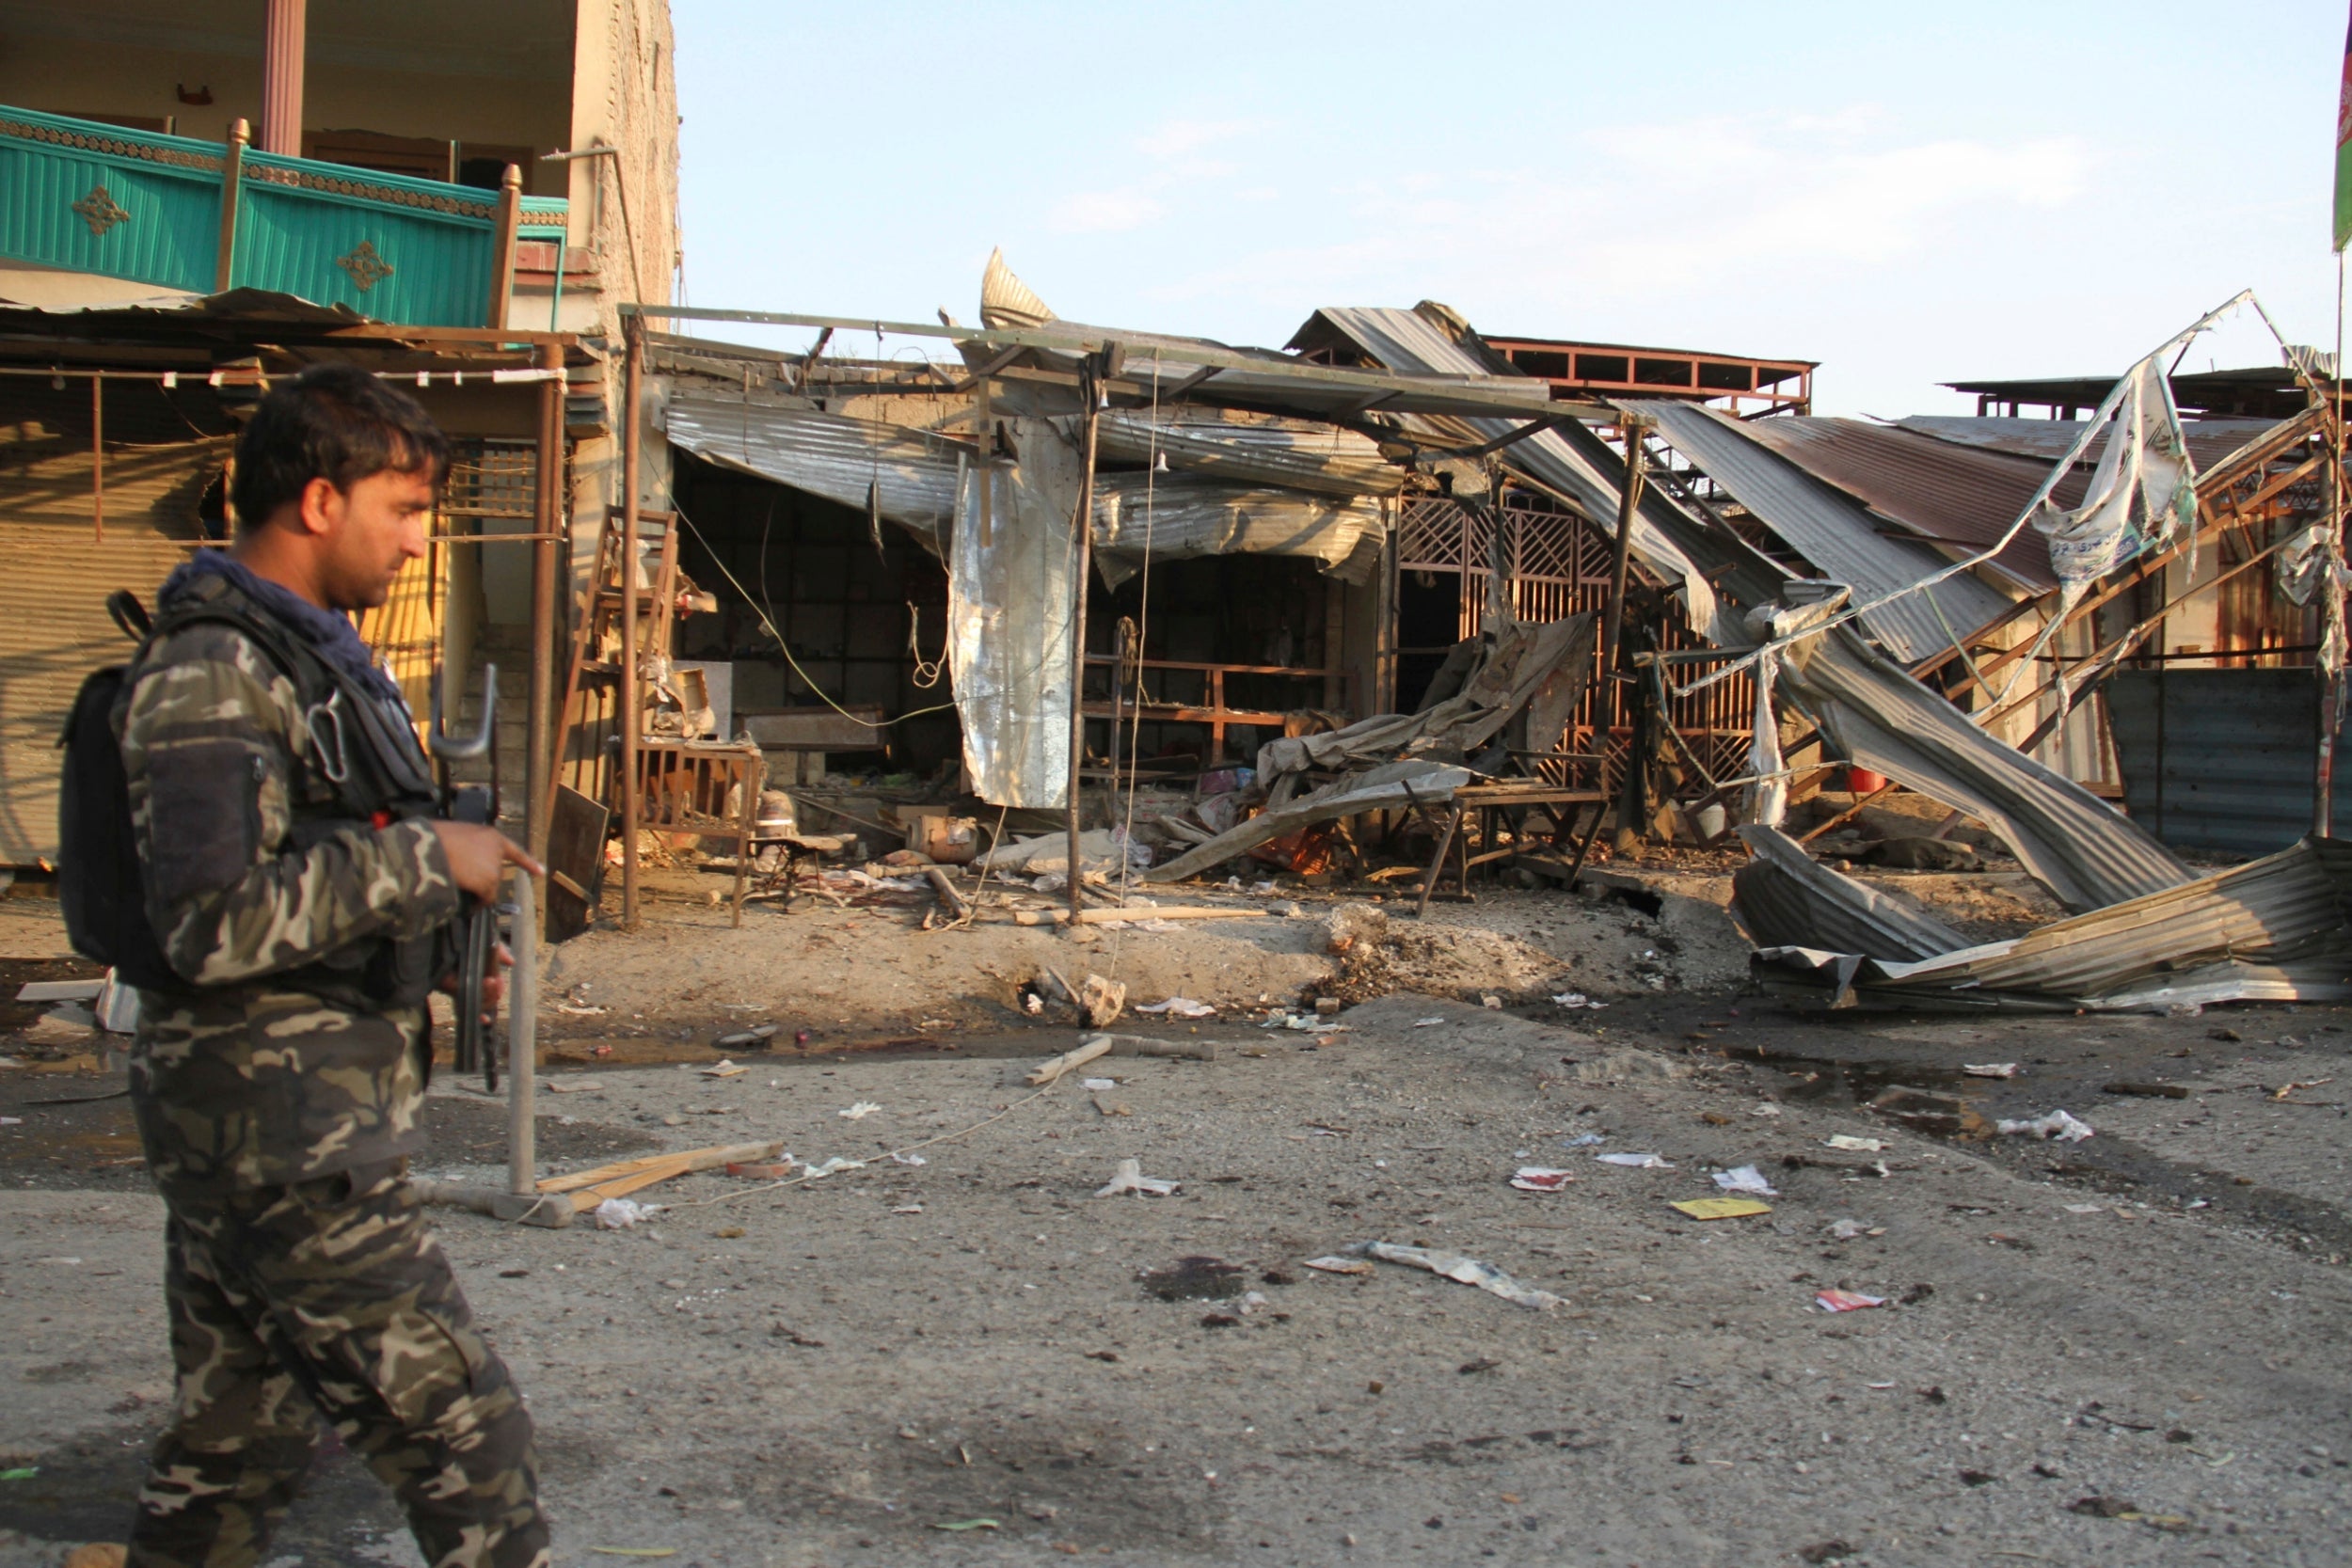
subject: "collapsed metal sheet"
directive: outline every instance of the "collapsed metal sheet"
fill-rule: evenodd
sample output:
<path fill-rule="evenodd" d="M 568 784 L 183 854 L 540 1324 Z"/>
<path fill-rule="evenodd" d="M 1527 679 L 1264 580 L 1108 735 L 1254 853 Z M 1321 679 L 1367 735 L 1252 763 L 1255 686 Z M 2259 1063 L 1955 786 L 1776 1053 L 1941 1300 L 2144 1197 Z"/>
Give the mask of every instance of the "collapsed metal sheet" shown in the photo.
<path fill-rule="evenodd" d="M 1467 768 L 1427 759 L 1413 759 L 1389 763 L 1339 780 L 1322 789 L 1270 809 L 1140 875 L 1149 883 L 1174 880 L 1199 873 L 1258 846 L 1323 822 L 1369 812 L 1444 802 L 1475 776 Z"/>
<path fill-rule="evenodd" d="M 2096 909 L 2187 882 L 2192 874 L 2168 848 L 2081 785 L 1979 730 L 1946 698 L 1923 686 L 1843 626 L 1792 647 L 1779 673 L 1780 689 L 1820 725 L 1829 753 L 1877 771 L 1985 822 L 2064 906 L 2076 911 Z"/>
<path fill-rule="evenodd" d="M 959 458 L 956 443 L 902 426 L 813 410 L 688 393 L 675 393 L 667 404 L 665 435 L 672 445 L 713 463 L 814 494 L 863 513 L 871 488 L 880 515 L 938 542 L 957 506 Z"/>
<path fill-rule="evenodd" d="M 1749 824 L 1737 830 L 1756 858 L 1734 874 L 1733 914 L 1756 947 L 1803 946 L 1885 960 L 1919 960 L 1956 951 L 1969 944 L 1962 936 L 1905 903 L 1819 863 L 1794 839 L 1774 827 Z"/>
<path fill-rule="evenodd" d="M 1105 460 L 1155 465 L 1164 460 L 1168 469 L 1250 485 L 1269 485 L 1345 498 L 1399 493 L 1405 471 L 1382 458 L 1377 442 L 1335 425 L 1293 420 L 1222 419 L 1205 411 L 1163 412 L 1156 421 L 1147 413 L 1111 410 L 1100 416 L 1097 446 Z"/>
<path fill-rule="evenodd" d="M 2151 1011 L 2234 1001 L 2352 1001 L 2352 929 L 2345 921 L 2346 897 L 2352 897 L 2352 847 L 2337 840 L 2307 839 L 2291 848 L 2251 863 L 2053 924 L 2021 938 L 1974 946 L 1915 961 L 1893 961 L 1794 945 L 1763 949 L 1752 956 L 1752 971 L 1768 990 L 1836 1006 L 1867 1006 L 1941 1010 Z"/>
<path fill-rule="evenodd" d="M 1379 503 L 1233 483 L 1195 475 L 1116 473 L 1097 475 L 1091 536 L 1100 571 L 1114 588 L 1139 568 L 1147 551 L 1154 561 L 1228 554 L 1254 554 L 1308 558 L 1316 561 L 1323 571 L 1361 585 L 1377 555 L 1362 548 L 1366 540 L 1378 541 L 1385 524 Z"/>
<path fill-rule="evenodd" d="M 1502 374 L 1426 316 L 1409 309 L 1326 307 L 1293 338 L 1294 347 L 1323 330 L 1343 339 L 1361 354 L 1392 371 L 1479 378 L 1502 388 L 1525 378 Z M 1496 462 L 1584 512 L 1613 531 L 1619 491 L 1555 428 L 1514 441 L 1497 451 Z M 1655 576 L 1681 586 L 1688 623 L 1704 636 L 1711 633 L 1717 623 L 1716 595 L 1706 576 L 1644 510 L 1635 518 L 1629 551 Z M 1501 439 L 1523 427 L 1510 419 L 1465 418 L 1450 421 L 1486 440 Z"/>
<path fill-rule="evenodd" d="M 1073 689 L 1071 668 L 1077 578 L 1074 530 L 1083 464 L 1073 432 L 1074 419 L 1006 420 L 1018 460 L 970 469 L 961 487 L 948 555 L 948 657 L 971 790 L 990 805 L 1057 809 L 1068 804 Z M 982 478 L 990 482 L 983 507 Z"/>
<path fill-rule="evenodd" d="M 1769 450 L 1740 424 L 1706 407 L 1665 400 L 1625 400 L 1621 405 L 1654 418 L 1662 436 L 1808 562 L 1867 601 L 1928 578 L 1951 563 L 1948 558 L 1925 541 L 1887 536 L 1865 507 Z M 1873 636 L 1906 663 L 1915 662 L 1992 623 L 2010 609 L 2010 599 L 1983 581 L 1963 572 L 1934 586 L 1866 610 L 1861 618 Z"/>

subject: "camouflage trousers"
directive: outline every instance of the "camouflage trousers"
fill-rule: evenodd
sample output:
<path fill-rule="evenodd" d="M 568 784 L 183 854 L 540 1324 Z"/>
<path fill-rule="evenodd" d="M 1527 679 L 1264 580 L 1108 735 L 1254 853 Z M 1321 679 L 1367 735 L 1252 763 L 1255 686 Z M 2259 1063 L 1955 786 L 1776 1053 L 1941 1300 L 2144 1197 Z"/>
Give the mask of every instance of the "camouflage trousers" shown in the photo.
<path fill-rule="evenodd" d="M 399 1497 L 426 1562 L 436 1568 L 546 1568 L 550 1532 L 539 1508 L 532 1423 L 502 1363 L 479 1335 L 445 1256 L 428 1230 L 403 1164 L 199 1198 L 169 1192 L 166 1290 L 178 1388 L 171 1425 L 156 1444 L 131 1539 L 128 1568 L 247 1568 L 258 1561 L 312 1463 L 321 1417 Z"/>

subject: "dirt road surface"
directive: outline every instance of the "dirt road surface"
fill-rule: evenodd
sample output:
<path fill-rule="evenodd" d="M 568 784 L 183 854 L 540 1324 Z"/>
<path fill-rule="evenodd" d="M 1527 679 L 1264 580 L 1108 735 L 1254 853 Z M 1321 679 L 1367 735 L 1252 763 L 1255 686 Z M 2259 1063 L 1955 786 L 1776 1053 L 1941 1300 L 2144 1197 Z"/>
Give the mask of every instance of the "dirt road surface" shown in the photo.
<path fill-rule="evenodd" d="M 1019 1072 L 1075 1037 L 1066 1026 L 854 1055 L 794 1050 L 742 1056 L 747 1073 L 711 1079 L 693 1062 L 549 1070 L 540 1146 L 551 1169 L 642 1151 L 778 1137 L 803 1162 L 863 1161 L 831 1178 L 770 1192 L 716 1173 L 641 1194 L 669 1206 L 631 1230 L 533 1231 L 453 1212 L 442 1229 L 478 1310 L 533 1402 L 563 1560 L 723 1565 L 1114 1563 L 2339 1563 L 2351 1497 L 2344 1015 L 2332 1009 L 2233 1008 L 2194 1019 L 1816 1020 L 1749 996 L 1675 986 L 1586 1011 L 1401 993 L 1349 1008 L 1327 1034 L 1206 1023 L 1216 1062 L 1110 1057 L 1038 1094 Z M 158 1299 L 160 1209 L 124 1156 L 123 1103 L 33 1104 L 119 1086 L 119 1074 L 16 1071 L 1 1078 L 0 1265 L 0 1564 L 55 1564 L 66 1543 L 113 1536 L 169 1393 Z M 326 1454 L 272 1562 L 415 1563 L 394 1510 L 347 1454 Z M 2068 1108 L 2098 1130 L 2084 1143 L 1933 1136 L 1862 1106 L 1890 1084 L 1957 1096 L 1986 1119 Z M 1398 1263 L 1343 1275 L 1306 1265 L 1365 1239 L 1427 1245 L 1479 1259 L 1561 1303 L 1535 1310 Z M 500 1107 L 445 1076 L 433 1098 L 433 1172 L 489 1180 L 501 1156 Z M 1719 1195 L 1713 1173 L 1753 1164 L 1775 1190 L 1766 1214 L 1700 1223 L 1668 1205 Z M 1170 1196 L 1093 1196 L 1122 1159 L 1181 1187 Z M 1191 1257 L 1226 1262 L 1163 1300 L 1140 1277 Z M 1521 1165 L 1572 1172 L 1560 1192 L 1515 1191 Z M 2162 1079 L 2186 1099 L 2106 1094 L 2108 1081 Z M 1832 1315 L 1815 1298 L 1834 1287 L 1886 1303 Z M 1599 1152 L 1659 1154 L 1670 1170 L 1605 1164 Z M 2020 1077 L 1972 1079 L 1958 1065 L 2008 1060 Z"/>

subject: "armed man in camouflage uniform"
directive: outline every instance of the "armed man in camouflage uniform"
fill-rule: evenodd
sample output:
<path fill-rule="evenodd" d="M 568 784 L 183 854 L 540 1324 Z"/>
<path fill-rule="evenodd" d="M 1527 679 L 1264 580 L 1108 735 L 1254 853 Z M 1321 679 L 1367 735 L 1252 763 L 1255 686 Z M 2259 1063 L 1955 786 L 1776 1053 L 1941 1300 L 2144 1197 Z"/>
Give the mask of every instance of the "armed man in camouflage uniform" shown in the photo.
<path fill-rule="evenodd" d="M 450 969 L 444 930 L 466 895 L 491 899 L 505 863 L 538 869 L 496 829 L 438 820 L 406 707 L 342 612 L 381 605 L 399 568 L 425 552 L 424 527 L 447 467 L 447 443 L 415 401 L 352 366 L 317 367 L 264 398 L 239 442 L 232 495 L 240 526 L 231 550 L 201 552 L 160 591 L 157 637 L 131 673 L 119 728 L 152 928 L 183 989 L 147 991 L 133 1062 L 132 1095 L 149 1164 L 168 1207 L 166 1289 L 178 1385 L 171 1424 L 156 1445 L 127 1555 L 133 1568 L 241 1568 L 256 1562 L 311 1465 L 321 1417 L 401 1499 L 426 1560 L 437 1567 L 547 1565 L 549 1532 L 538 1504 L 532 1423 L 502 1363 L 484 1340 L 406 1180 L 430 1060 L 425 994 Z"/>

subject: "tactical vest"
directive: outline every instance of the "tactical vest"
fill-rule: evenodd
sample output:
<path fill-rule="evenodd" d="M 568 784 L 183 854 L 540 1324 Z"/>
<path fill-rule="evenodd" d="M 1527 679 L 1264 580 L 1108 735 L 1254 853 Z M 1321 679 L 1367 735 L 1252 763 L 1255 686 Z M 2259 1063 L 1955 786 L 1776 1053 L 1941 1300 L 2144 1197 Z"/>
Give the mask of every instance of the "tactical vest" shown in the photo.
<path fill-rule="evenodd" d="M 387 827 L 396 822 L 439 816 L 440 798 L 405 704 L 340 670 L 224 576 L 205 576 L 189 584 L 155 620 L 128 668 L 119 673 L 107 727 L 119 742 L 128 703 L 154 648 L 175 633 L 206 622 L 230 626 L 255 644 L 294 685 L 301 716 L 289 782 L 291 827 L 285 849 L 307 850 L 351 826 Z M 270 986 L 314 994 L 332 1003 L 368 1011 L 418 1006 L 454 964 L 454 941 L 447 927 L 427 936 L 405 940 L 364 938 L 299 968 L 269 974 Z M 116 929 L 101 943 L 119 955 L 162 952 L 151 929 L 128 931 L 127 921 L 147 925 L 143 888 L 139 898 L 113 900 Z M 94 953 L 116 964 L 135 985 L 168 992 L 200 991 L 165 965 L 161 974 L 135 972 L 151 966 Z M 65 832 L 63 879 L 73 879 L 73 832 Z M 128 840 L 133 829 L 127 819 L 111 826 Z"/>

